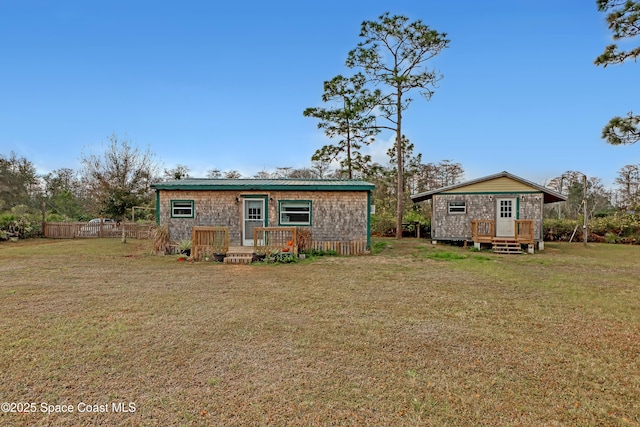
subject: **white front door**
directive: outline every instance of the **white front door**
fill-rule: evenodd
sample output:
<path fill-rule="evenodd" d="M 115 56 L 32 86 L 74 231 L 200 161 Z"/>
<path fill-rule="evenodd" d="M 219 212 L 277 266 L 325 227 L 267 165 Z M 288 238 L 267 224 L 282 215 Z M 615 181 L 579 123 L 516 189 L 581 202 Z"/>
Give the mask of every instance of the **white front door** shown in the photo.
<path fill-rule="evenodd" d="M 254 228 L 259 227 L 264 227 L 264 199 L 245 198 L 243 201 L 243 246 L 253 246 L 254 242 Z"/>
<path fill-rule="evenodd" d="M 517 198 L 500 198 L 496 200 L 496 237 L 515 237 L 515 225 L 514 221 L 516 218 L 516 210 Z"/>

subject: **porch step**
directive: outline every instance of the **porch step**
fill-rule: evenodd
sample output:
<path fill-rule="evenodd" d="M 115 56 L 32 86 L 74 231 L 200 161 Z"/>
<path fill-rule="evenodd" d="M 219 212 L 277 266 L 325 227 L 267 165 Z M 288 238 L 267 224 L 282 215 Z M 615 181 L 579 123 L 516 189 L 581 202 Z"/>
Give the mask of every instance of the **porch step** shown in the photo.
<path fill-rule="evenodd" d="M 252 262 L 253 254 L 251 253 L 230 253 L 228 252 L 223 262 L 225 264 L 249 264 Z"/>
<path fill-rule="evenodd" d="M 516 240 L 512 238 L 492 238 L 493 250 L 494 253 L 511 254 L 522 254 L 521 244 Z"/>
<path fill-rule="evenodd" d="M 253 254 L 254 249 L 253 246 L 230 246 L 227 250 L 223 263 L 228 264 L 249 264 L 252 262 Z"/>

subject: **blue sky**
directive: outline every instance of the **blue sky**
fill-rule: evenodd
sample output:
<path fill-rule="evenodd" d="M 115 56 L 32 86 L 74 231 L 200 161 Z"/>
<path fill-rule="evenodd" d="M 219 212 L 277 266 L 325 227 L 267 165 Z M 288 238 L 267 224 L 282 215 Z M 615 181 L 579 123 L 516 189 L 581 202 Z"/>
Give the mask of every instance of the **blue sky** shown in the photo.
<path fill-rule="evenodd" d="M 445 76 L 430 103 L 415 95 L 415 100 L 405 115 L 404 131 L 427 163 L 448 159 L 462 163 L 468 180 L 505 170 L 541 184 L 567 170 L 580 170 L 610 186 L 622 165 L 640 163 L 640 145 L 612 147 L 599 138 L 601 130 L 610 117 L 639 109 L 640 87 L 636 83 L 640 65 L 630 62 L 621 66 L 595 67 L 592 60 L 612 41 L 602 13 L 596 11 L 595 0 L 531 1 L 515 0 L 442 2 L 433 0 L 274 1 L 211 2 L 207 1 L 8 1 L 0 2 L 0 155 L 14 152 L 32 161 L 41 173 L 64 167 L 79 169 L 81 152 L 98 152 L 113 132 L 144 149 L 149 146 L 166 169 L 182 163 L 190 167 L 193 176 L 202 176 L 210 169 L 235 169 L 248 176 L 266 168 L 310 166 L 312 153 L 328 142 L 314 119 L 301 115 L 306 107 L 321 106 L 322 83 L 337 75 L 355 73 L 344 65 L 347 53 L 357 45 L 361 21 L 375 19 L 383 13 L 402 14 L 449 35 L 450 47 L 430 63 Z M 386 162 L 385 153 L 394 136 L 382 133 L 370 149 L 376 160 Z"/>

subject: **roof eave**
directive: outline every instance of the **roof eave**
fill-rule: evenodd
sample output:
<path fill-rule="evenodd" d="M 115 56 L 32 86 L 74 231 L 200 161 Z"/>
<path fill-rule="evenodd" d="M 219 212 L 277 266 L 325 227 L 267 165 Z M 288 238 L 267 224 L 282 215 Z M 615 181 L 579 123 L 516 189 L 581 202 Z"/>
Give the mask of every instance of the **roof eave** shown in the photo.
<path fill-rule="evenodd" d="M 483 182 L 502 177 L 506 177 L 522 183 L 538 190 L 544 194 L 543 200 L 544 204 L 562 201 L 566 201 L 567 197 L 561 194 L 524 179 L 505 171 L 499 173 L 479 178 L 469 181 L 444 187 L 434 190 L 417 194 L 410 197 L 414 203 L 418 203 L 427 200 L 431 199 L 434 195 L 453 190 L 454 189 L 471 185 L 481 182 Z"/>

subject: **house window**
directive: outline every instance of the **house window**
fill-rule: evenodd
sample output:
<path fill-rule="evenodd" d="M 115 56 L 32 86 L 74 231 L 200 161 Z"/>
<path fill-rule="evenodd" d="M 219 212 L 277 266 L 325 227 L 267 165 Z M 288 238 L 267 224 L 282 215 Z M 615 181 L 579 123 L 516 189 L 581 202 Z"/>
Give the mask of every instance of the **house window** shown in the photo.
<path fill-rule="evenodd" d="M 194 204 L 193 200 L 171 200 L 171 218 L 194 218 Z"/>
<path fill-rule="evenodd" d="M 279 225 L 283 226 L 292 225 L 311 225 L 311 201 L 279 201 Z"/>
<path fill-rule="evenodd" d="M 466 214 L 466 202 L 462 201 L 450 201 L 448 205 L 448 213 L 451 214 Z"/>

